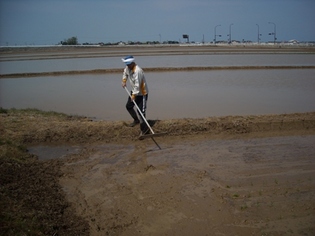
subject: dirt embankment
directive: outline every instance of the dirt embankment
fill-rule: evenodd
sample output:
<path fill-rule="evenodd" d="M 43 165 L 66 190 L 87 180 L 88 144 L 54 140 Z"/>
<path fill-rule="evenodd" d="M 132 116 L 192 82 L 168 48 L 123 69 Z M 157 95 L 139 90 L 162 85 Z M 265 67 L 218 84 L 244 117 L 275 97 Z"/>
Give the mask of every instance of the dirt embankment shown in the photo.
<path fill-rule="evenodd" d="M 211 66 L 207 67 L 166 67 L 148 68 L 144 68 L 146 72 L 166 72 L 173 71 L 171 72 L 178 71 L 195 71 L 218 70 L 248 70 L 271 69 L 314 69 L 315 66 L 221 66 L 223 67 L 217 66 Z M 117 73 L 121 73 L 121 69 L 96 69 L 94 70 L 88 70 L 66 71 L 47 72 L 25 73 L 0 74 L 0 79 L 9 78 L 34 77 L 53 76 L 72 75 L 95 74 Z"/>
<path fill-rule="evenodd" d="M 2 136 L 18 141 L 24 144 L 49 143 L 80 143 L 111 142 L 132 141 L 138 138 L 139 129 L 130 129 L 125 121 L 94 121 L 88 118 L 62 115 L 51 115 L 32 110 L 25 111 L 14 111 L 7 114 L 1 114 L 1 120 L 2 126 L 1 130 Z M 238 134 L 255 136 L 275 136 L 291 134 L 305 134 L 314 132 L 315 128 L 315 111 L 308 113 L 304 113 L 273 115 L 247 116 L 212 117 L 201 119 L 184 119 L 162 120 L 149 120 L 149 122 L 156 132 L 167 132 L 168 136 L 201 135 L 207 135 L 208 138 L 229 136 Z"/>
<path fill-rule="evenodd" d="M 130 233 L 158 235 L 162 232 L 166 235 L 185 235 L 185 227 L 192 232 L 207 233 L 211 225 L 213 232 L 229 235 L 236 232 L 242 234 L 268 232 L 274 233 L 299 232 L 309 235 L 313 229 L 310 223 L 312 206 L 312 193 L 310 189 L 312 168 L 312 161 L 304 151 L 302 164 L 293 158 L 285 165 L 277 156 L 287 152 L 295 152 L 296 147 L 279 142 L 275 147 L 283 149 L 273 153 L 268 143 L 263 146 L 252 144 L 226 144 L 215 140 L 220 140 L 299 135 L 315 135 L 315 113 L 251 116 L 210 117 L 203 119 L 191 119 L 150 121 L 155 131 L 167 132 L 168 136 L 157 139 L 166 149 L 159 154 L 146 150 L 149 142 L 137 140 L 139 129 L 127 127 L 126 122 L 93 121 L 87 118 L 69 116 L 32 110 L 3 110 L 0 114 L 0 183 L 1 231 L 8 235 L 26 234 L 43 235 L 126 235 Z M 52 145 L 82 146 L 82 150 L 68 158 L 45 161 L 39 161 L 24 148 L 28 145 Z M 275 218 L 283 204 L 288 207 L 293 206 Z M 303 196 L 303 204 L 291 204 Z M 208 140 L 214 140 L 214 146 L 209 148 Z M 299 177 L 299 187 L 296 191 L 296 177 Z M 303 164 L 303 168 L 296 172 L 295 167 Z M 302 150 L 304 144 L 299 144 L 298 149 Z M 307 219 L 304 224 L 298 223 L 303 219 Z M 286 230 L 288 221 L 292 227 Z M 203 145 L 197 147 L 196 140 Z M 104 144 L 114 145 L 105 148 Z"/>

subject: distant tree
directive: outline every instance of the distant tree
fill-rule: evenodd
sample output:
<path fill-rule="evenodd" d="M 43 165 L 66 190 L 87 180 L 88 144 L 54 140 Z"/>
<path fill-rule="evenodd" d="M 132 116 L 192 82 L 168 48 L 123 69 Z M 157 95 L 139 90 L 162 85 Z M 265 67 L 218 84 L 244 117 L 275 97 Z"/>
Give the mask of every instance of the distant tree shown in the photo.
<path fill-rule="evenodd" d="M 78 45 L 78 42 L 77 37 L 72 37 L 67 39 L 66 38 L 63 42 L 62 40 L 61 43 L 63 45 Z"/>

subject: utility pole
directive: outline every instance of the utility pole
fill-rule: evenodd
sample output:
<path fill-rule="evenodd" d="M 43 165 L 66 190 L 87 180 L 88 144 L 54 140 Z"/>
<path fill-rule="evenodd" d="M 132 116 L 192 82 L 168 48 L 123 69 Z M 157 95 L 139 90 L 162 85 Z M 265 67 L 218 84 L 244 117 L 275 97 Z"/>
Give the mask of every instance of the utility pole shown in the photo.
<path fill-rule="evenodd" d="M 260 37 L 261 35 L 259 31 L 259 26 L 260 25 L 256 24 L 258 28 L 257 41 L 259 45 L 260 41 Z"/>
<path fill-rule="evenodd" d="M 228 34 L 229 38 L 229 44 L 233 43 L 232 42 L 231 29 L 231 27 L 233 24 L 234 23 L 230 24 L 229 29 L 229 36 Z"/>
<path fill-rule="evenodd" d="M 273 35 L 274 37 L 274 44 L 275 44 L 277 39 L 276 36 L 276 24 L 272 22 L 268 22 L 269 24 L 273 24 L 274 25 L 274 29 L 273 33 L 269 33 L 269 35 Z"/>
<path fill-rule="evenodd" d="M 216 37 L 218 37 L 216 36 L 221 37 L 221 35 L 217 35 L 216 32 L 216 28 L 219 26 L 222 26 L 220 25 L 216 25 L 214 29 L 214 37 L 215 35 L 214 40 L 214 44 L 216 44 Z"/>

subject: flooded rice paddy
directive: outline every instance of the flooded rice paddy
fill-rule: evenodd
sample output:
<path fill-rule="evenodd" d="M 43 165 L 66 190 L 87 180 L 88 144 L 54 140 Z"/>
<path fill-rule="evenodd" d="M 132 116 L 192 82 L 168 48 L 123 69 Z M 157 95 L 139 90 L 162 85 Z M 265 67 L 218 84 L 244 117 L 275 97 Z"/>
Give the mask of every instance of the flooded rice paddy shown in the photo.
<path fill-rule="evenodd" d="M 151 119 L 200 118 L 213 116 L 275 114 L 315 111 L 315 69 L 249 69 L 227 70 L 183 71 L 155 72 L 146 72 L 147 81 L 150 89 L 147 116 Z M 0 106 L 4 108 L 35 108 L 50 111 L 62 112 L 67 114 L 88 116 L 100 120 L 127 120 L 129 116 L 125 109 L 127 97 L 120 84 L 122 73 L 91 74 L 74 75 L 4 78 L 0 79 Z M 142 68 L 162 68 L 198 66 L 219 66 L 223 67 L 240 66 L 315 66 L 315 54 L 213 54 L 211 55 L 186 55 L 140 56 L 135 59 Z M 22 73 L 31 73 L 86 70 L 113 68 L 123 70 L 124 66 L 119 57 L 94 57 L 86 58 L 43 59 L 37 60 L 6 60 L 2 58 L 0 62 L 1 74 Z"/>
<path fill-rule="evenodd" d="M 242 66 L 315 66 L 315 54 L 232 54 L 213 54 L 209 55 L 181 55 L 140 56 L 136 57 L 137 63 L 143 68 L 183 67 L 206 67 L 210 66 L 217 67 Z M 6 60 L 0 57 L 0 68 L 1 74 L 22 73 L 54 72 L 63 71 L 91 70 L 102 69 L 118 69 L 123 67 L 121 59 L 124 55 L 123 53 L 121 57 L 102 57 L 80 58 L 62 58 L 56 59 L 51 56 L 50 59 L 27 60 L 25 59 L 21 60 L 14 59 Z"/>

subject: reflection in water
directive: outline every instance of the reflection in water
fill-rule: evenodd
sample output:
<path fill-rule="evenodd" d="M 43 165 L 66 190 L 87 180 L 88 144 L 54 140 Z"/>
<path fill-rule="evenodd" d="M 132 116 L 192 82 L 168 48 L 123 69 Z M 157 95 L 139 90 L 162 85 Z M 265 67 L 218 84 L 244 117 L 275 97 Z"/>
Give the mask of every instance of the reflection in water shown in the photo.
<path fill-rule="evenodd" d="M 148 103 L 148 119 L 195 118 L 200 118 L 212 116 L 274 114 L 315 111 L 315 90 L 314 69 L 293 70 L 234 70 L 146 73 L 147 80 L 150 88 L 150 93 Z M 125 107 L 127 96 L 120 84 L 122 74 L 105 74 L 101 75 L 83 75 L 52 77 L 45 77 L 10 79 L 0 79 L 0 106 L 4 108 L 35 108 L 91 117 L 107 120 L 126 120 L 130 119 Z"/>

